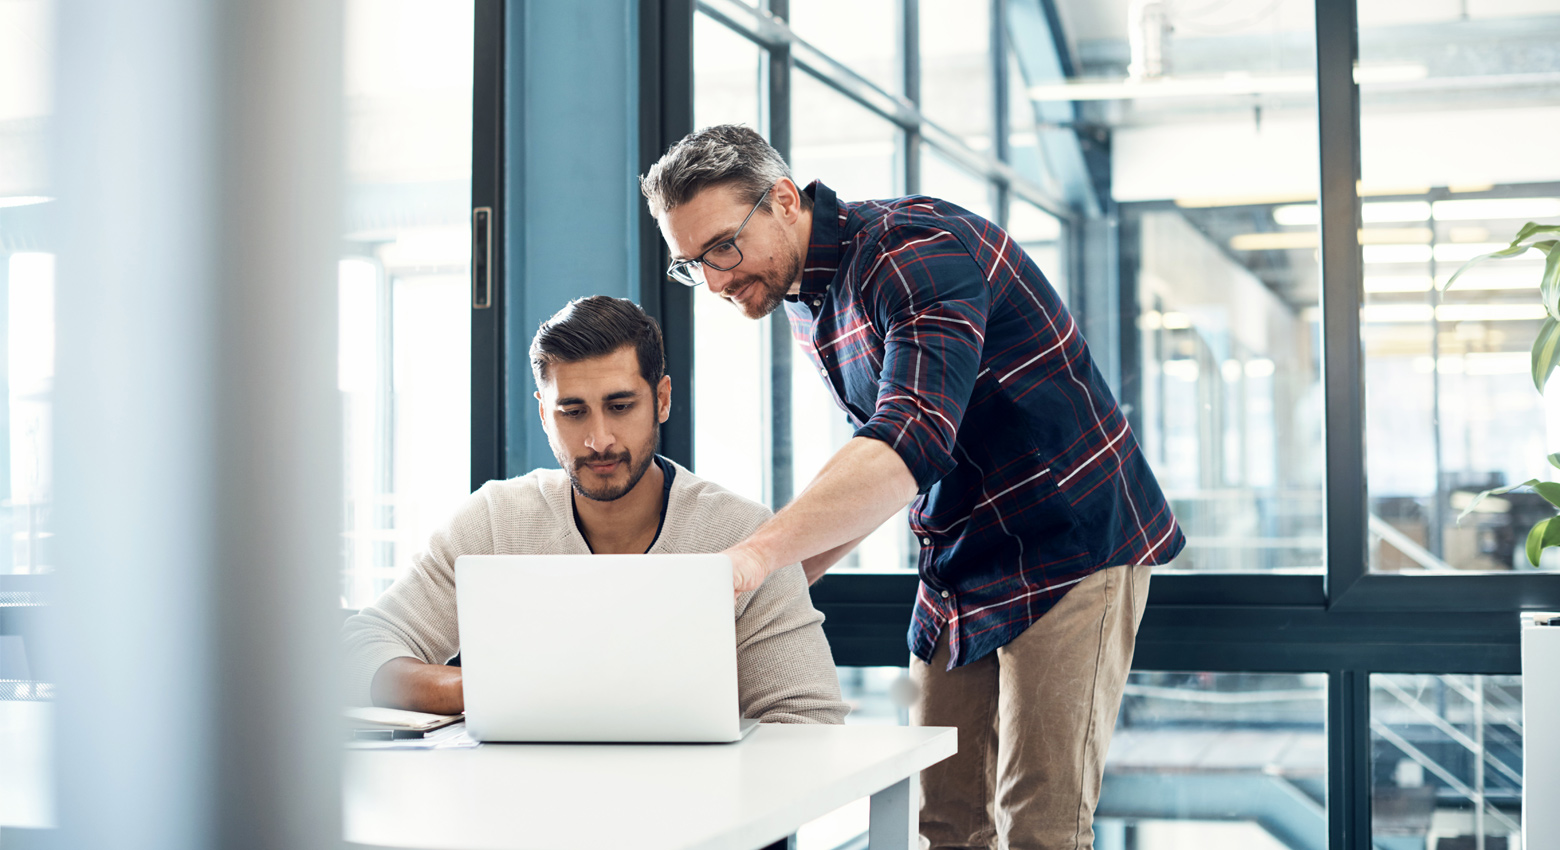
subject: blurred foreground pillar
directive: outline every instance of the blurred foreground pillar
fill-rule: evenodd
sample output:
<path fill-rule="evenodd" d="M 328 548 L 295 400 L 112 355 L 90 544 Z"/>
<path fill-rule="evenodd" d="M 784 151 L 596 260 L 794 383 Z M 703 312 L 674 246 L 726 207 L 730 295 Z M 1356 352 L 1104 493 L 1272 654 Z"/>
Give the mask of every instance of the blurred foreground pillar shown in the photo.
<path fill-rule="evenodd" d="M 318 848 L 340 843 L 333 679 L 340 518 L 335 269 L 341 160 L 341 4 L 328 0 L 60 0 L 56 147 L 61 246 L 57 294 L 56 464 L 59 594 L 45 648 L 58 672 L 58 846 L 73 848 Z"/>

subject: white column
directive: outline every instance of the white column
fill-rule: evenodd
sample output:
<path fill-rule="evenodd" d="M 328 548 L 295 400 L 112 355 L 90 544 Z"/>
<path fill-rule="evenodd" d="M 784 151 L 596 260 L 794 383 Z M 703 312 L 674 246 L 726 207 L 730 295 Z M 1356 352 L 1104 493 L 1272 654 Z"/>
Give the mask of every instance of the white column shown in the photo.
<path fill-rule="evenodd" d="M 62 0 L 59 5 L 55 183 L 60 189 L 55 452 L 59 596 L 46 646 L 58 675 L 59 846 L 135 848 L 318 848 L 340 841 L 333 681 L 340 518 L 334 276 L 340 183 L 341 5 L 330 0 Z"/>

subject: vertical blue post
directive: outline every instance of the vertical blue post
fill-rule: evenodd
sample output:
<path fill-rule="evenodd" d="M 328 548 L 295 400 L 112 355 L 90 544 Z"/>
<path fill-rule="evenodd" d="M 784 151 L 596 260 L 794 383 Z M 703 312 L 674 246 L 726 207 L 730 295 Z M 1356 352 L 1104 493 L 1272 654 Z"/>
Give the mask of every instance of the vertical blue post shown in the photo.
<path fill-rule="evenodd" d="M 528 358 L 529 341 L 540 323 L 573 298 L 600 293 L 640 301 L 639 218 L 645 215 L 637 186 L 639 105 L 638 56 L 639 0 L 573 0 L 566 2 L 516 2 L 506 20 L 506 189 L 505 244 L 507 263 L 508 439 L 507 475 L 556 464 L 537 416 Z"/>

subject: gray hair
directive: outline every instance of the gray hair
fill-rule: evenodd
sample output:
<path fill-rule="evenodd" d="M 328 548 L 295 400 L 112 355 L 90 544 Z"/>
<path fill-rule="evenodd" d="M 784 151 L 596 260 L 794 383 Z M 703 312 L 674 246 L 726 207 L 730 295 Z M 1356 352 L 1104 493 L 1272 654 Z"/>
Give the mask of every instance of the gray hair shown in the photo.
<path fill-rule="evenodd" d="M 711 126 L 690 134 L 677 142 L 640 178 L 641 188 L 652 215 L 658 219 L 667 212 L 691 200 L 705 189 L 722 185 L 734 185 L 747 204 L 756 204 L 767 190 L 781 179 L 794 179 L 788 166 L 778 152 L 758 133 L 743 125 L 725 124 Z M 803 193 L 803 206 L 811 207 L 811 199 Z M 763 207 L 767 211 L 771 200 L 765 197 Z"/>

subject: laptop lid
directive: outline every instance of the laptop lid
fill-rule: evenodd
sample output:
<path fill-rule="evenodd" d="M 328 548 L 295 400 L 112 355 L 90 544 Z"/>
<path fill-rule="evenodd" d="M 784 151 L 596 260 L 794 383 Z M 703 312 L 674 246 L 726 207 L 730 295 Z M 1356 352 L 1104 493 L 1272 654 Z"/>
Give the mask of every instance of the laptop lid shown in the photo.
<path fill-rule="evenodd" d="M 468 733 L 480 741 L 576 742 L 723 742 L 740 738 L 731 564 L 724 555 L 650 555 L 462 556 L 456 560 L 456 589 Z"/>

